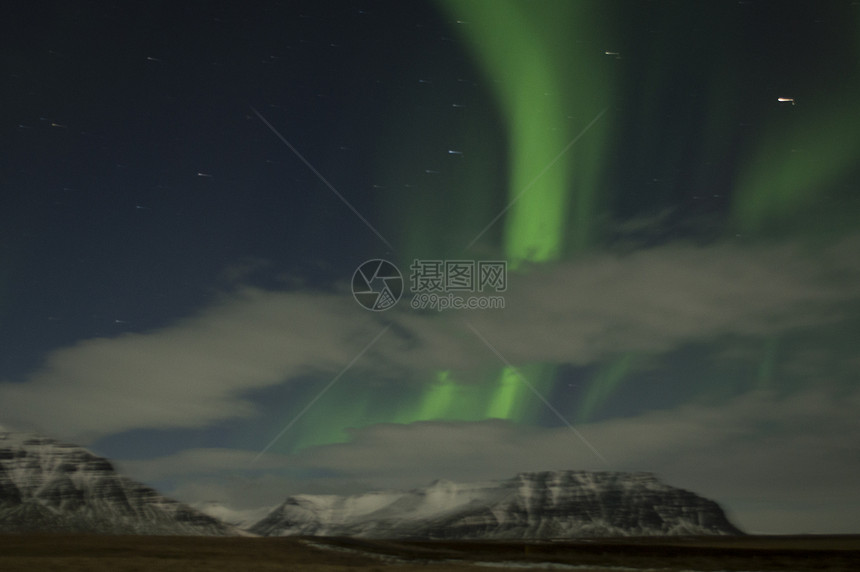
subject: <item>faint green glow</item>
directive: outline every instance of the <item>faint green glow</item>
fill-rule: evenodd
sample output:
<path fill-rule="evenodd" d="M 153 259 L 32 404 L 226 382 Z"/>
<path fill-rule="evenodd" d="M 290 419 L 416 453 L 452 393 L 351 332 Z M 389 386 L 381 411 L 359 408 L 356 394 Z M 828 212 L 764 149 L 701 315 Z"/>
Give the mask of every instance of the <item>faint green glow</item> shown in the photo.
<path fill-rule="evenodd" d="M 509 419 L 513 416 L 517 403 L 522 397 L 521 395 L 526 388 L 520 380 L 516 371 L 509 367 L 505 367 L 502 371 L 495 390 L 487 408 L 486 417 L 491 418 Z"/>
<path fill-rule="evenodd" d="M 413 420 L 415 421 L 445 418 L 451 415 L 451 411 L 457 392 L 457 385 L 451 377 L 450 372 L 446 370 L 438 372 L 436 381 L 430 384 L 425 391 L 419 411 Z"/>
<path fill-rule="evenodd" d="M 382 127 L 386 132 L 384 139 L 393 143 L 381 148 L 378 154 L 379 183 L 385 188 L 377 190 L 380 197 L 379 207 L 386 221 L 385 233 L 396 247 L 400 268 L 407 268 L 415 258 L 435 260 L 463 258 L 463 246 L 473 239 L 483 219 L 500 208 L 498 193 L 504 182 L 504 175 L 499 168 L 499 143 L 495 141 L 479 141 L 480 136 L 498 138 L 489 130 L 494 120 L 491 109 L 471 109 L 454 125 L 440 126 L 430 114 L 416 114 L 413 107 L 393 111 L 398 117 Z M 438 133 L 445 128 L 474 135 L 475 144 L 467 149 L 465 158 L 449 154 L 446 138 Z M 429 174 L 424 171 L 428 168 L 443 169 L 441 174 Z M 427 139 L 433 140 L 437 144 L 428 149 Z"/>
<path fill-rule="evenodd" d="M 511 269 L 516 269 L 524 262 L 547 262 L 588 249 L 596 240 L 600 208 L 599 189 L 610 122 L 602 120 L 592 127 L 584 141 L 569 145 L 609 104 L 611 91 L 606 70 L 608 63 L 598 48 L 580 48 L 569 40 L 574 36 L 585 42 L 599 33 L 599 6 L 588 2 L 543 4 L 508 0 L 462 2 L 442 0 L 441 5 L 453 19 L 464 24 L 457 26 L 492 85 L 506 123 L 508 146 L 508 202 L 511 206 L 504 219 L 504 251 Z M 536 420 L 538 400 L 527 384 L 542 394 L 550 388 L 557 368 L 550 364 L 528 364 L 517 369 L 502 368 L 486 407 L 486 417 L 527 421 Z"/>
<path fill-rule="evenodd" d="M 325 394 L 317 405 L 309 409 L 299 422 L 295 432 L 296 438 L 291 442 L 287 440 L 291 450 L 297 450 L 318 445 L 345 442 L 349 440 L 348 429 L 367 425 L 371 402 L 371 391 L 330 391 Z M 292 415 L 298 414 L 303 405 L 311 400 L 325 383 L 321 382 L 308 388 L 303 399 L 297 400 L 295 410 Z"/>
<path fill-rule="evenodd" d="M 401 394 L 397 395 L 398 411 L 382 421 L 406 424 L 419 421 L 441 420 L 452 421 L 471 421 L 484 419 L 482 404 L 486 403 L 488 384 L 479 381 L 467 383 L 459 382 L 451 371 L 443 370 L 435 373 L 435 379 Z M 378 418 L 374 422 L 381 422 Z"/>
<path fill-rule="evenodd" d="M 766 341 L 762 360 L 759 366 L 757 378 L 757 389 L 772 389 L 773 377 L 777 362 L 778 354 L 779 340 L 775 337 L 771 337 Z"/>
<path fill-rule="evenodd" d="M 484 418 L 510 419 L 514 421 L 530 423 L 537 420 L 541 410 L 542 404 L 532 390 L 533 389 L 544 396 L 551 389 L 555 378 L 557 367 L 553 364 L 533 363 L 515 368 L 511 367 L 504 367 L 499 375 L 494 388 L 488 399 L 485 403 L 486 407 Z"/>
<path fill-rule="evenodd" d="M 845 205 L 840 206 L 839 196 L 844 192 L 839 186 L 857 165 L 857 158 L 860 154 L 860 125 L 846 118 L 856 117 L 857 104 L 853 102 L 814 110 L 804 110 L 800 100 L 795 108 L 783 110 L 796 116 L 795 120 L 784 120 L 780 126 L 768 130 L 750 159 L 742 170 L 734 195 L 732 214 L 736 230 L 760 236 L 776 234 L 797 234 L 805 231 L 834 232 L 857 229 L 859 221 L 857 216 L 844 219 Z M 844 221 L 840 228 L 832 228 L 836 220 Z"/>
<path fill-rule="evenodd" d="M 611 361 L 607 365 L 600 369 L 592 380 L 579 408 L 576 418 L 578 422 L 588 421 L 599 407 L 616 391 L 618 387 L 631 370 L 635 356 L 633 353 L 627 353 Z"/>

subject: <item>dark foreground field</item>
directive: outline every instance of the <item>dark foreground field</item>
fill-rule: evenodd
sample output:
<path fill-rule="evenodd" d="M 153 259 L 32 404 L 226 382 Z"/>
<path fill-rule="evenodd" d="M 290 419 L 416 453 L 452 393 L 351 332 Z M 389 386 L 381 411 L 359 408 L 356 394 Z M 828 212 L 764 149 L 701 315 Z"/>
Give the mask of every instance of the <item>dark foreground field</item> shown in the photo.
<path fill-rule="evenodd" d="M 860 536 L 739 537 L 735 538 L 646 538 L 527 543 L 523 542 L 427 542 L 305 538 L 235 538 L 59 535 L 0 535 L 0 571 L 36 570 L 91 571 L 243 571 L 298 570 L 311 572 L 360 571 L 395 572 L 474 571 L 545 569 L 570 569 L 582 571 L 686 570 L 691 571 L 734 570 L 756 571 L 773 570 L 809 570 L 860 571 Z"/>

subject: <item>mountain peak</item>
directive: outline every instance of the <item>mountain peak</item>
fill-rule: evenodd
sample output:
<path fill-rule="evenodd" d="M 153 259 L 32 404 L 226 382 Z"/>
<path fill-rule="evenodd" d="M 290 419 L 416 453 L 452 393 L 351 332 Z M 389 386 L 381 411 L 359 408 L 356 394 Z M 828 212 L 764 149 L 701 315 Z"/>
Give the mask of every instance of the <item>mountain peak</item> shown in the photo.
<path fill-rule="evenodd" d="M 0 435 L 0 531 L 41 531 L 136 534 L 231 535 L 239 532 L 214 518 L 176 501 L 162 496 L 157 491 L 117 473 L 110 461 L 82 447 L 31 433 L 18 433 L 3 431 Z"/>
<path fill-rule="evenodd" d="M 506 480 L 465 483 L 437 480 L 427 487 L 408 491 L 385 491 L 342 497 L 305 495 L 291 497 L 249 530 L 260 535 L 310 535 L 407 538 L 480 539 L 524 539 L 611 536 L 741 534 L 730 522 L 717 503 L 663 483 L 653 473 L 596 472 L 564 470 L 521 473 Z"/>

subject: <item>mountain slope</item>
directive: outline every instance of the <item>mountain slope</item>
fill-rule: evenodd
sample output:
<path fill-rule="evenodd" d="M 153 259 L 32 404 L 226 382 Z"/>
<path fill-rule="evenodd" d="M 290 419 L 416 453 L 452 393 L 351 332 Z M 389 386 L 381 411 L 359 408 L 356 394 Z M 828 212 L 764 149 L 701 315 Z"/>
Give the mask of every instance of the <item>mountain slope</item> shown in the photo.
<path fill-rule="evenodd" d="M 272 512 L 275 507 L 269 506 L 250 509 L 232 509 L 216 501 L 207 501 L 203 502 L 193 503 L 190 506 L 218 520 L 235 527 L 243 530 L 249 528 L 254 524 Z"/>
<path fill-rule="evenodd" d="M 521 474 L 509 480 L 461 484 L 440 480 L 429 487 L 405 492 L 385 491 L 344 497 L 332 495 L 299 495 L 290 497 L 269 515 L 251 527 L 250 531 L 264 536 L 309 535 L 405 538 L 513 539 L 606 536 L 740 534 L 716 503 L 687 491 L 665 485 L 649 473 L 559 471 Z"/>
<path fill-rule="evenodd" d="M 32 434 L 0 432 L 0 532 L 49 531 L 133 534 L 231 535 L 239 533 L 236 529 L 188 506 L 162 496 L 155 490 L 117 473 L 109 461 L 83 448 Z"/>

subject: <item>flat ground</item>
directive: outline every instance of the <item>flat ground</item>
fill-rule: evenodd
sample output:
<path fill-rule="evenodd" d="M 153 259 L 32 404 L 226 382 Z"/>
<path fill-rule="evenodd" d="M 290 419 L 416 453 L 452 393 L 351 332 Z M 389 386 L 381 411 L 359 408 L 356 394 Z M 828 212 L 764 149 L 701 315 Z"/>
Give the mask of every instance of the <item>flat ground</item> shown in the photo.
<path fill-rule="evenodd" d="M 445 541 L 390 541 L 326 538 L 238 538 L 10 534 L 0 536 L 0 571 L 150 571 L 233 571 L 390 572 L 483 571 L 504 570 L 573 569 L 581 572 L 609 570 L 633 572 L 637 570 L 736 571 L 793 570 L 860 571 L 860 536 L 780 536 L 601 539 L 555 542 Z"/>

